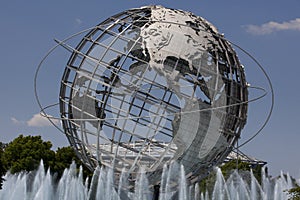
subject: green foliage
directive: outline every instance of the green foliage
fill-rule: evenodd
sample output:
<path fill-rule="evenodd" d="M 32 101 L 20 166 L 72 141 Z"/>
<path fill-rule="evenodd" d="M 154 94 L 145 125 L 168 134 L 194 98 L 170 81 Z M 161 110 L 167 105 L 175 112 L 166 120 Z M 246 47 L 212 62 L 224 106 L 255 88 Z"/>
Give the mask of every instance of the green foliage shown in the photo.
<path fill-rule="evenodd" d="M 70 164 L 74 161 L 75 162 L 77 166 L 83 165 L 76 155 L 75 152 L 71 146 L 67 147 L 58 148 L 55 155 L 55 160 L 52 166 L 50 166 L 51 168 L 51 172 L 56 173 L 57 173 L 58 177 L 59 178 L 60 178 L 66 168 L 69 168 Z M 90 172 L 87 168 L 83 166 L 83 172 L 85 177 L 88 176 L 92 176 L 92 172 Z"/>
<path fill-rule="evenodd" d="M 288 189 L 288 193 L 290 196 L 289 200 L 300 200 L 300 186 L 298 186 L 296 187 L 289 190 Z"/>
<path fill-rule="evenodd" d="M 262 167 L 260 165 L 254 166 L 251 165 L 251 163 L 240 161 L 242 160 L 233 160 L 226 163 L 221 166 L 220 167 L 221 170 L 225 180 L 227 180 L 233 171 L 237 169 L 240 171 L 245 171 L 249 172 L 252 169 L 254 175 L 259 182 L 261 181 L 261 171 Z M 209 193 L 210 194 L 213 190 L 216 179 L 216 172 L 214 171 L 212 171 L 207 177 L 199 182 L 199 185 L 201 192 L 205 192 L 207 190 Z"/>
<path fill-rule="evenodd" d="M 2 185 L 4 180 L 3 177 L 6 173 L 6 171 L 4 167 L 2 162 L 3 148 L 4 147 L 3 143 L 0 142 L 0 189 L 2 189 Z"/>
<path fill-rule="evenodd" d="M 58 173 L 60 177 L 62 175 L 64 170 L 69 167 L 73 160 L 77 159 L 74 150 L 70 147 L 61 147 L 63 148 L 58 148 L 55 155 L 55 160 L 52 166 L 51 167 L 51 171 Z"/>
<path fill-rule="evenodd" d="M 216 178 L 216 172 L 214 171 L 212 171 L 208 176 L 200 181 L 199 184 L 200 191 L 203 193 L 207 192 L 205 191 L 207 190 L 209 194 L 211 194 L 213 190 L 215 184 Z"/>
<path fill-rule="evenodd" d="M 51 150 L 52 145 L 50 141 L 44 142 L 41 138 L 41 136 L 25 136 L 21 135 L 8 144 L 3 153 L 2 160 L 6 170 L 10 170 L 12 174 L 23 171 L 31 171 L 37 169 L 41 160 L 43 160 L 46 168 L 47 168 L 52 164 L 55 157 L 55 152 Z"/>
<path fill-rule="evenodd" d="M 12 174 L 17 173 L 23 171 L 32 171 L 37 169 L 42 159 L 44 163 L 45 170 L 50 168 L 51 173 L 56 174 L 57 180 L 61 177 L 65 169 L 69 167 L 74 160 L 77 166 L 83 165 L 81 161 L 77 157 L 74 151 L 71 147 L 66 147 L 58 148 L 56 152 L 52 150 L 51 151 L 52 143 L 49 141 L 46 142 L 41 139 L 41 136 L 25 136 L 21 135 L 16 138 L 5 147 L 0 149 L 0 186 L 1 190 L 2 177 L 8 169 Z M 83 171 L 84 177 L 88 176 L 92 176 L 92 172 L 83 166 Z"/>
<path fill-rule="evenodd" d="M 220 167 L 222 171 L 224 178 L 226 179 L 229 177 L 233 170 L 237 169 L 240 171 L 249 171 L 252 169 L 254 175 L 256 179 L 260 182 L 261 180 L 261 171 L 262 167 L 260 165 L 252 166 L 251 163 L 242 161 L 240 160 L 231 160 Z"/>

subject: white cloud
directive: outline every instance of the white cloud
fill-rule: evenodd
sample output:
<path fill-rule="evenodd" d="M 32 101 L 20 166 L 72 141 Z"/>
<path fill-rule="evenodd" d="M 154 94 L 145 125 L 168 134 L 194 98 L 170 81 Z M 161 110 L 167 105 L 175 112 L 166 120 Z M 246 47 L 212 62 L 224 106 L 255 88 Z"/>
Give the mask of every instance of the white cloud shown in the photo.
<path fill-rule="evenodd" d="M 77 26 L 81 25 L 83 21 L 81 19 L 77 18 L 76 17 L 75 22 Z"/>
<path fill-rule="evenodd" d="M 247 32 L 258 35 L 263 35 L 270 34 L 277 31 L 288 30 L 293 30 L 300 31 L 300 18 L 296 18 L 296 19 L 280 23 L 271 21 L 267 23 L 260 25 L 247 25 L 246 28 Z"/>
<path fill-rule="evenodd" d="M 52 123 L 44 116 L 43 116 L 39 113 L 34 115 L 33 116 L 30 120 L 29 120 L 26 122 L 28 126 L 33 127 L 39 127 L 52 126 Z M 53 123 L 57 125 L 59 124 L 59 120 L 55 119 L 51 119 Z M 53 117 L 49 115 L 48 115 L 48 117 Z"/>
<path fill-rule="evenodd" d="M 12 117 L 10 118 L 13 124 L 18 125 L 22 125 L 26 123 L 23 121 L 18 120 L 14 117 Z"/>

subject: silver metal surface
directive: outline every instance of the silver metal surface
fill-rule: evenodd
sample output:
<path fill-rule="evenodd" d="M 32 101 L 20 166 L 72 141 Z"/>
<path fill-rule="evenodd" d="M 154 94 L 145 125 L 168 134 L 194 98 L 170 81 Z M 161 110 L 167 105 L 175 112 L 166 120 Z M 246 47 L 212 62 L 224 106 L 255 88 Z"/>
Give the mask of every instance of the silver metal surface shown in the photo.
<path fill-rule="evenodd" d="M 234 50 L 222 35 L 218 33 L 216 28 L 204 19 L 185 11 L 169 9 L 159 6 L 149 6 L 122 12 L 109 18 L 98 25 L 88 33 L 74 49 L 60 43 L 72 53 L 66 67 L 61 81 L 60 96 L 60 111 L 64 130 L 71 144 L 81 158 L 89 168 L 94 169 L 98 164 L 113 167 L 118 174 L 124 169 L 132 174 L 133 179 L 142 167 L 145 170 L 151 183 L 155 183 L 159 180 L 163 165 L 176 161 L 184 165 L 187 176 L 190 180 L 200 177 L 205 176 L 210 169 L 224 160 L 231 150 L 239 137 L 246 122 L 247 114 L 248 91 L 244 71 Z"/>

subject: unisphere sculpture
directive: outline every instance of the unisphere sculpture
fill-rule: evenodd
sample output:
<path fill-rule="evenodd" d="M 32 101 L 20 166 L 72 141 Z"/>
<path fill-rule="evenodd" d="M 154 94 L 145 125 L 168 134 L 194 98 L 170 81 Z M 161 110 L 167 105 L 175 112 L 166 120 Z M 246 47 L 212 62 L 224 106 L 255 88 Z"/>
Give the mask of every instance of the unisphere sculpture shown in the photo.
<path fill-rule="evenodd" d="M 149 6 L 140 8 L 128 10 L 112 16 L 89 31 L 82 39 L 76 48 L 73 49 L 61 41 L 59 44 L 72 51 L 61 81 L 60 96 L 60 109 L 63 127 L 66 135 L 79 156 L 90 169 L 94 169 L 98 164 L 113 168 L 117 175 L 123 170 L 129 173 L 133 181 L 141 169 L 145 171 L 151 184 L 157 184 L 160 179 L 162 170 L 164 165 L 176 161 L 184 166 L 187 177 L 191 181 L 205 176 L 212 167 L 222 162 L 230 152 L 239 137 L 246 122 L 247 114 L 248 91 L 244 71 L 235 52 L 230 44 L 216 28 L 206 20 L 191 13 L 179 10 L 169 9 L 159 6 Z"/>

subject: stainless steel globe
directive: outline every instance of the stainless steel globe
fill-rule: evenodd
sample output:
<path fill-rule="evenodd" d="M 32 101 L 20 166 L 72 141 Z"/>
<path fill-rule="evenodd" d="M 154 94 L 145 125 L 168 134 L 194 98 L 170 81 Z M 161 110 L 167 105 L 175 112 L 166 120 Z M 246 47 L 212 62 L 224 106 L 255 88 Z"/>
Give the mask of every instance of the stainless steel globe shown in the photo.
<path fill-rule="evenodd" d="M 74 49 L 65 69 L 61 82 L 60 95 L 60 112 L 65 133 L 78 155 L 90 169 L 94 169 L 98 164 L 113 168 L 116 174 L 126 170 L 133 181 L 141 169 L 145 171 L 151 184 L 158 184 L 164 164 L 169 164 L 176 161 L 183 165 L 188 179 L 192 181 L 205 176 L 212 167 L 222 162 L 230 152 L 239 137 L 246 122 L 248 93 L 244 70 L 232 46 L 214 26 L 204 19 L 189 12 L 165 8 L 161 6 L 149 6 L 121 12 L 109 18 L 93 28 L 89 33 L 84 36 L 78 46 Z"/>

